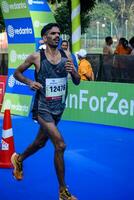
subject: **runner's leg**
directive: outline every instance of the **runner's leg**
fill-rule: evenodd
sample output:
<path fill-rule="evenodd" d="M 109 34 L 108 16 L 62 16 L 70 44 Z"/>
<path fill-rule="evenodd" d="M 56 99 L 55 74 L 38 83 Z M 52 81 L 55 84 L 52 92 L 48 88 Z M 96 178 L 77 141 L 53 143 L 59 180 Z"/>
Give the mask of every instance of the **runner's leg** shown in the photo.
<path fill-rule="evenodd" d="M 63 139 L 58 130 L 54 122 L 47 122 L 39 116 L 38 117 L 38 121 L 41 126 L 43 129 L 45 133 L 47 133 L 54 146 L 55 150 L 54 156 L 54 160 L 56 172 L 59 183 L 60 188 L 62 188 L 66 187 L 65 181 L 64 179 L 65 173 L 64 160 L 63 156 L 65 148 L 65 144 Z"/>
<path fill-rule="evenodd" d="M 18 160 L 21 161 L 25 160 L 25 159 L 33 154 L 43 147 L 44 147 L 49 138 L 48 135 L 44 132 L 42 128 L 40 127 L 37 135 L 35 139 L 32 144 L 28 146 L 26 150 L 21 154 L 19 154 Z"/>

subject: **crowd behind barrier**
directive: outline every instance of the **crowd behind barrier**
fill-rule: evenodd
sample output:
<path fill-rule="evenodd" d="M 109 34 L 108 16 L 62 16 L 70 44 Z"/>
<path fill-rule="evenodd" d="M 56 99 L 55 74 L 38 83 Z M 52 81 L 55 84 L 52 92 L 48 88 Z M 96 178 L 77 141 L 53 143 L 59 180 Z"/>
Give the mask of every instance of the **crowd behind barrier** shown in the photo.
<path fill-rule="evenodd" d="M 134 56 L 130 55 L 112 55 L 94 54 L 88 54 L 87 57 L 91 64 L 95 75 L 95 81 L 102 81 L 115 82 L 130 83 L 134 83 Z"/>
<path fill-rule="evenodd" d="M 130 83 L 134 83 L 134 56 L 130 55 L 112 55 L 94 54 L 87 54 L 87 60 L 89 60 L 92 66 L 94 73 L 95 77 L 95 81 L 100 81 L 117 82 Z M 8 54 L 0 54 L 0 75 L 7 75 L 8 73 Z"/>

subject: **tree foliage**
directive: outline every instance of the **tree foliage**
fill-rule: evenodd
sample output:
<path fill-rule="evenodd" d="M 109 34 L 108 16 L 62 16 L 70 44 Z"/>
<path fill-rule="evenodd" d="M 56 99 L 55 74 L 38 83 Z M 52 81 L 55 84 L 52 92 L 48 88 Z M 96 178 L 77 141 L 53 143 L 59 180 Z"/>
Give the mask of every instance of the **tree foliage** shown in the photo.
<path fill-rule="evenodd" d="M 116 33 L 118 37 L 125 36 L 126 34 L 126 22 L 127 20 L 127 25 L 129 30 L 128 34 L 131 36 L 133 35 L 134 29 L 134 19 L 133 21 L 134 15 L 134 1 L 132 0 L 121 0 L 117 1 L 115 0 L 111 0 L 109 4 L 113 9 L 114 9 L 116 18 L 116 22 L 115 26 L 116 30 L 117 33 Z M 108 3 L 108 1 L 106 0 L 102 0 L 102 2 Z"/>
<path fill-rule="evenodd" d="M 65 1 L 61 3 L 59 7 L 55 10 L 54 15 L 57 22 L 60 26 L 61 28 L 61 32 L 62 34 L 66 34 L 71 35 L 71 14 L 70 7 L 69 7 L 67 2 Z M 90 19 L 90 15 L 89 17 L 88 12 L 87 13 L 81 12 L 81 20 L 82 28 L 81 26 L 82 30 L 82 33 L 84 33 L 89 24 Z"/>
<path fill-rule="evenodd" d="M 81 11 L 83 12 L 87 12 L 88 10 L 93 8 L 96 2 L 96 0 L 80 0 L 81 7 Z M 69 7 L 70 10 L 71 6 L 71 0 L 49 0 L 47 1 L 51 4 L 57 4 L 55 3 L 59 4 L 62 3 L 66 1 Z"/>
<path fill-rule="evenodd" d="M 104 22 L 104 19 L 107 19 L 113 22 L 115 19 L 115 14 L 114 10 L 109 4 L 103 3 L 99 3 L 98 6 L 97 4 L 91 14 L 91 20 L 94 21 L 99 21 L 97 20 Z"/>
<path fill-rule="evenodd" d="M 96 36 L 97 32 L 97 23 L 99 23 L 99 36 L 103 38 L 109 35 L 111 35 L 112 30 L 111 29 L 113 24 L 116 23 L 115 13 L 113 8 L 108 4 L 104 3 L 101 3 L 97 4 L 93 10 L 90 15 L 91 18 L 89 27 L 88 31 L 91 36 Z"/>
<path fill-rule="evenodd" d="M 65 34 L 71 35 L 71 0 L 63 0 L 65 1 L 60 0 L 60 4 L 59 5 L 56 9 L 54 13 L 55 18 L 58 24 L 60 25 L 61 29 L 61 33 L 63 34 L 67 33 Z M 89 25 L 90 20 L 90 16 L 88 11 L 93 9 L 96 3 L 96 1 L 94 0 L 89 0 L 91 1 L 85 0 L 81 0 L 80 2 L 81 12 L 80 10 L 81 23 L 81 27 L 82 33 L 84 33 Z"/>

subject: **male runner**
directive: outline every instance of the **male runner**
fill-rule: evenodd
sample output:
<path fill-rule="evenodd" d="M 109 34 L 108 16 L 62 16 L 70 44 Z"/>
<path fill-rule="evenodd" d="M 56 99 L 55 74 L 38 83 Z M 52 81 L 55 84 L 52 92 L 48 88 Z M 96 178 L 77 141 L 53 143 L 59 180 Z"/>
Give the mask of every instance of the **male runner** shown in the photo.
<path fill-rule="evenodd" d="M 27 157 L 31 155 L 44 146 L 49 138 L 54 146 L 55 151 L 54 156 L 54 160 L 55 168 L 59 184 L 59 200 L 77 200 L 68 190 L 65 181 L 64 177 L 65 173 L 64 162 L 64 151 L 66 146 L 63 138 L 57 128 L 57 124 L 59 121 L 65 108 L 65 104 L 67 93 L 67 76 L 69 72 L 71 74 L 73 83 L 77 86 L 80 82 L 80 77 L 74 67 L 72 60 L 68 59 L 64 54 L 57 49 L 60 37 L 60 29 L 58 23 L 50 23 L 43 27 L 41 34 L 46 43 L 46 49 L 41 50 L 40 52 L 36 52 L 32 54 L 26 59 L 24 63 L 19 66 L 14 73 L 14 77 L 18 80 L 28 85 L 32 89 L 37 90 L 37 93 L 35 97 L 36 104 L 34 110 L 36 111 L 37 115 L 38 122 L 40 126 L 37 137 L 31 145 L 21 154 L 14 153 L 11 158 L 14 168 L 13 175 L 17 180 L 21 180 L 23 177 L 23 172 L 22 163 Z M 23 75 L 23 72 L 28 69 L 31 65 L 35 66 L 36 77 L 36 81 L 33 81 Z"/>

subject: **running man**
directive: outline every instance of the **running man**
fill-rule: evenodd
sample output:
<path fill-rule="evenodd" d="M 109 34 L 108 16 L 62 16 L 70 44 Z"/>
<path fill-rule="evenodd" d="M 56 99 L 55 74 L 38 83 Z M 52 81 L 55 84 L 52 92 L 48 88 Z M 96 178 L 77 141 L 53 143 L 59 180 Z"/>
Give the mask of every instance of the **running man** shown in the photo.
<path fill-rule="evenodd" d="M 72 61 L 66 57 L 65 53 L 57 49 L 60 37 L 60 29 L 58 23 L 50 23 L 43 27 L 41 31 L 41 35 L 46 43 L 46 50 L 42 49 L 40 52 L 36 52 L 32 54 L 26 59 L 24 63 L 19 66 L 14 73 L 14 77 L 21 82 L 26 84 L 32 89 L 37 91 L 35 98 L 34 110 L 36 111 L 37 117 L 38 122 L 40 126 L 37 136 L 31 145 L 21 154 L 14 153 L 11 158 L 12 163 L 14 167 L 13 176 L 18 180 L 23 180 L 23 162 L 26 158 L 30 156 L 36 152 L 41 148 L 45 146 L 46 142 L 50 139 L 50 140 L 54 146 L 55 151 L 54 156 L 54 161 L 56 173 L 58 179 L 59 185 L 59 200 L 78 200 L 68 190 L 65 182 L 64 153 L 66 145 L 63 138 L 57 128 L 57 125 L 60 120 L 62 115 L 65 108 L 65 104 L 67 93 L 67 77 L 68 73 L 71 74 L 73 83 L 77 86 L 80 82 L 80 77 L 75 69 Z M 35 65 L 36 80 L 34 81 L 29 79 L 23 75 L 23 72 L 27 70 L 31 65 Z"/>

